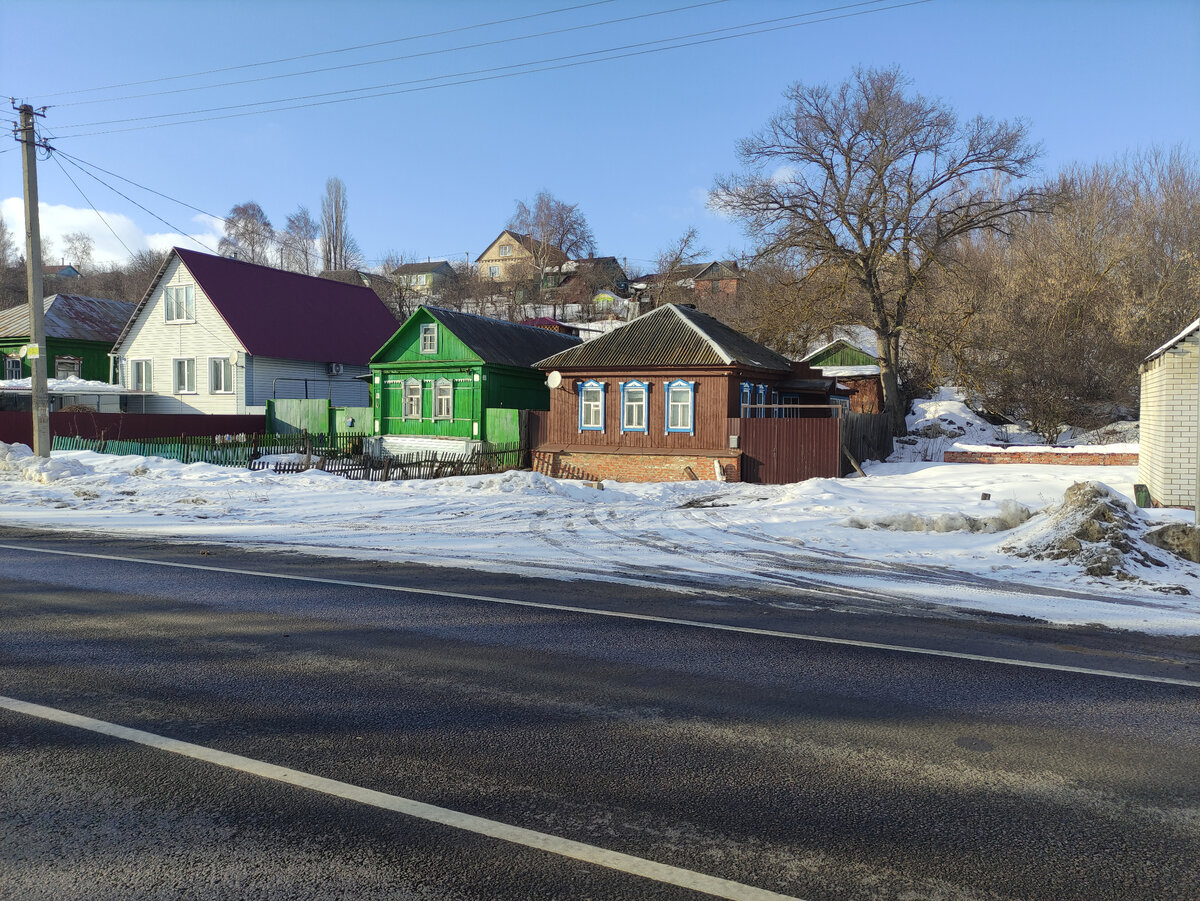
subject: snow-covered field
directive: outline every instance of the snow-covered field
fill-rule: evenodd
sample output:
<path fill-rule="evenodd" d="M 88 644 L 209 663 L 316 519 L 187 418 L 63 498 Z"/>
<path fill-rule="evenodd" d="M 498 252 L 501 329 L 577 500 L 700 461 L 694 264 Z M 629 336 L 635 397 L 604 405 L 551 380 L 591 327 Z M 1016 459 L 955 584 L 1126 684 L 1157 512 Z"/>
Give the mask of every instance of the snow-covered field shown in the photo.
<path fill-rule="evenodd" d="M 1199 568 L 1151 548 L 1163 566 L 1130 562 L 1127 579 L 1088 577 L 1079 563 L 1018 556 L 1005 547 L 1029 548 L 1063 527 L 1049 512 L 1073 482 L 1095 480 L 1130 498 L 1136 473 L 1133 467 L 997 466 L 912 462 L 868 464 L 867 477 L 772 486 L 702 482 L 649 484 L 605 483 L 602 490 L 529 472 L 428 481 L 354 482 L 317 471 L 291 475 L 87 452 L 55 452 L 48 462 L 33 457 L 25 447 L 0 444 L 0 523 L 172 540 L 204 540 L 391 561 L 409 561 L 570 579 L 583 577 L 736 595 L 757 588 L 769 588 L 780 604 L 802 608 L 816 586 L 865 603 L 926 604 L 1027 615 L 1062 623 L 1092 623 L 1157 633 L 1200 634 Z M 1133 540 L 1154 522 L 1191 519 L 1188 512 L 1134 510 Z"/>

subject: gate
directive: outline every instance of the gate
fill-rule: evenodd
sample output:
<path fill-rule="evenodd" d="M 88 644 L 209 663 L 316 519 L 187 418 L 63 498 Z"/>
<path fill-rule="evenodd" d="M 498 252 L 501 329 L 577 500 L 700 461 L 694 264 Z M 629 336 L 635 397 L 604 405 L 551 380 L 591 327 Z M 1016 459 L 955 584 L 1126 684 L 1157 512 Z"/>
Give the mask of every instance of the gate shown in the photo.
<path fill-rule="evenodd" d="M 784 484 L 812 478 L 837 478 L 840 474 L 841 421 L 838 416 L 817 418 L 745 418 L 731 421 L 731 426 L 736 423 L 740 435 L 741 461 L 741 477 L 744 482 L 764 484 Z"/>

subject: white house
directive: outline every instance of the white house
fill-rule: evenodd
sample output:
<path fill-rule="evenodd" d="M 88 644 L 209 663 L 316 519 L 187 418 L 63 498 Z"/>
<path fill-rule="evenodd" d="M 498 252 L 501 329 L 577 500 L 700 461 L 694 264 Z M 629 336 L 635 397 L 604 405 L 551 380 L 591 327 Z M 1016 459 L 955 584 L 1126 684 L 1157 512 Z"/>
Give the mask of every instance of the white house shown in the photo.
<path fill-rule="evenodd" d="M 367 382 L 356 377 L 369 375 L 368 360 L 397 329 L 397 322 L 373 291 L 361 285 L 351 285 L 174 247 L 112 349 L 113 379 L 129 389 L 149 392 L 145 410 L 152 413 L 244 414 L 262 412 L 269 398 L 328 398 L 335 406 L 364 406 L 369 404 Z"/>
<path fill-rule="evenodd" d="M 1154 503 L 1164 506 L 1194 507 L 1196 501 L 1197 481 L 1197 402 L 1200 395 L 1200 318 L 1144 360 L 1140 367 L 1141 393 L 1138 480 L 1147 486 Z"/>

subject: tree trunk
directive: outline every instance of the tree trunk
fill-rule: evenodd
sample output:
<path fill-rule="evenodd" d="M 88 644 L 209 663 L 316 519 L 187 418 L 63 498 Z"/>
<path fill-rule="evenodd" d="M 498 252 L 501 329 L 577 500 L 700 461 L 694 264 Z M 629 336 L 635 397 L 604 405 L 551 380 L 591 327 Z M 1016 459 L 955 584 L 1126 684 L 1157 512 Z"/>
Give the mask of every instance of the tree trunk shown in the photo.
<path fill-rule="evenodd" d="M 877 335 L 877 347 L 880 370 L 880 377 L 883 394 L 884 410 L 889 414 L 893 436 L 901 436 L 907 433 L 905 407 L 900 389 L 896 361 L 896 343 L 889 338 Z"/>

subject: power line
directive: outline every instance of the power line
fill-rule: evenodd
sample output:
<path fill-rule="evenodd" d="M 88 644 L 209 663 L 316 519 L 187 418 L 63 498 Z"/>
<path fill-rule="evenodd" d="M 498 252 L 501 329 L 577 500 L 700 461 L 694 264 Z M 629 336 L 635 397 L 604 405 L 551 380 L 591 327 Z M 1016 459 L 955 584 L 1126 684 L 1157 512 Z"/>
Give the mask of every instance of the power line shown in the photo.
<path fill-rule="evenodd" d="M 415 60 L 420 58 L 470 50 L 535 39 L 666 15 L 726 3 L 731 0 L 705 0 L 700 2 L 674 8 L 512 37 L 504 38 L 386 58 L 239 80 L 167 90 L 59 104 L 53 105 L 58 108 L 123 101 L 244 85 L 364 67 L 405 60 Z M 878 4 L 884 0 L 870 0 Z"/>
<path fill-rule="evenodd" d="M 59 128 L 81 128 L 179 116 L 195 116 L 210 112 L 224 112 L 228 114 L 108 130 L 65 136 L 69 138 L 119 133 L 234 118 L 412 93 L 440 88 L 490 81 L 628 58 L 785 30 L 831 21 L 928 3 L 933 0 L 916 0 L 783 25 L 778 25 L 714 37 L 705 36 L 772 23 L 881 3 L 886 0 L 860 0 L 860 2 L 794 15 L 667 38 L 552 58 L 388 84 L 182 112 L 66 125 Z M 457 77 L 462 80 L 385 91 L 380 89 Z M 293 104 L 239 113 L 226 112 L 251 106 Z M 527 66 L 541 66 L 518 72 L 503 71 Z M 662 47 L 649 46 L 673 41 L 685 41 Z M 380 91 L 359 96 L 343 96 L 364 91 Z M 611 55 L 593 59 L 580 59 L 606 53 Z M 336 95 L 339 99 L 315 100 Z M 314 100 L 308 103 L 294 103 L 301 100 Z M 468 74 L 481 77 L 462 78 Z"/>
<path fill-rule="evenodd" d="M 68 96 L 184 79 L 206 75 L 259 67 L 348 52 L 457 33 L 583 9 L 612 3 L 616 0 L 593 0 L 578 5 L 453 28 L 440 31 L 369 43 L 331 50 L 320 51 L 283 58 L 212 69 L 191 73 L 68 91 L 42 95 L 46 97 Z"/>
<path fill-rule="evenodd" d="M 66 169 L 57 155 L 52 154 L 51 157 L 56 163 L 63 173 L 73 185 L 91 209 L 96 214 L 131 257 L 134 254 L 104 216 L 95 206 Z"/>

